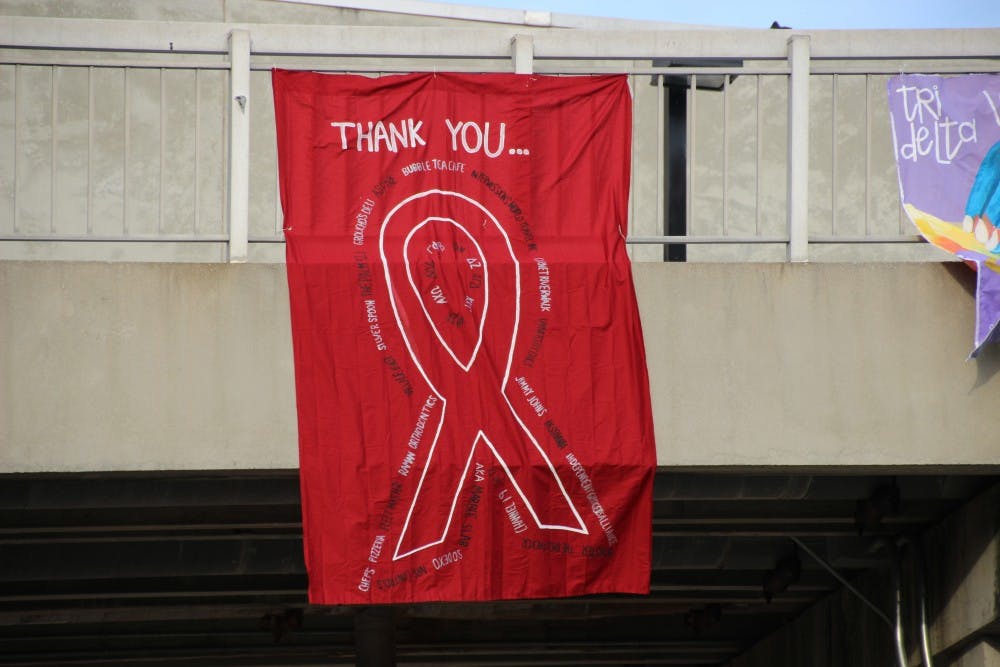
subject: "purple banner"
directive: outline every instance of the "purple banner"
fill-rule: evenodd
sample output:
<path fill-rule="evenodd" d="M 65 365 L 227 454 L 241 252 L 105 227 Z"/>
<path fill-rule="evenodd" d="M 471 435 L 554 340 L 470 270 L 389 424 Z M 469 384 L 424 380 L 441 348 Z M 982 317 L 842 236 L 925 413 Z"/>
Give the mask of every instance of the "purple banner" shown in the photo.
<path fill-rule="evenodd" d="M 928 241 L 964 260 L 978 271 L 976 328 L 972 356 L 990 339 L 1000 322 L 1000 184 L 1000 75 L 972 75 L 952 76 L 906 75 L 891 78 L 888 83 L 889 109 L 903 205 L 910 219 Z"/>

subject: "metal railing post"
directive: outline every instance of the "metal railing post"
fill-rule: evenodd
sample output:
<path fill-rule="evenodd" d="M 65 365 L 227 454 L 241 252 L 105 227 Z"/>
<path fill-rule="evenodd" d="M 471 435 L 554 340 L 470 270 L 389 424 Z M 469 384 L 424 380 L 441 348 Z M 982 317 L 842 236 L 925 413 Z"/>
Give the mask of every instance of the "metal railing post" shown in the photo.
<path fill-rule="evenodd" d="M 531 35 L 516 34 L 511 41 L 512 45 L 512 56 L 514 64 L 514 70 L 516 74 L 533 74 L 533 64 L 534 50 L 533 39 Z"/>
<path fill-rule="evenodd" d="M 791 73 L 788 94 L 788 149 L 787 172 L 787 222 L 789 239 L 788 250 L 788 262 L 808 262 L 808 182 L 809 160 L 809 108 L 810 40 L 808 35 L 795 34 L 788 39 L 788 56 Z"/>
<path fill-rule="evenodd" d="M 249 200 L 250 91 L 250 36 L 247 30 L 232 30 L 229 35 L 230 75 L 230 119 L 228 190 L 229 235 L 228 252 L 228 262 L 246 262 L 248 255 Z"/>

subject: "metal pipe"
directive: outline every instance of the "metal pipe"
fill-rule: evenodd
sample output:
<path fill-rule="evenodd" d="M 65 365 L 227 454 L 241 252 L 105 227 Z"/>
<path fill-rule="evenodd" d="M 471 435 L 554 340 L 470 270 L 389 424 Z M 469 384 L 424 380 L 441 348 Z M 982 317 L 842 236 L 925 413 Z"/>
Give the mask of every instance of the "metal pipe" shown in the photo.
<path fill-rule="evenodd" d="M 106 242 L 113 243 L 126 242 L 130 243 L 141 242 L 179 242 L 184 243 L 225 242 L 230 238 L 225 235 L 185 235 L 175 234 L 120 236 L 108 235 L 68 235 L 64 234 L 44 235 L 32 235 L 0 234 L 0 242 Z"/>
<path fill-rule="evenodd" d="M 919 538 L 914 538 L 911 542 L 913 546 L 916 573 L 920 631 L 920 640 L 923 663 L 925 667 L 933 667 L 932 654 L 931 655 L 926 609 L 926 569 L 923 546 Z"/>
<path fill-rule="evenodd" d="M 914 234 L 910 235 L 901 234 L 897 236 L 882 236 L 878 235 L 860 236 L 809 236 L 809 243 L 814 244 L 895 244 L 902 243 L 909 244 L 926 243 L 922 236 Z"/>
<path fill-rule="evenodd" d="M 905 645 L 902 614 L 902 599 L 901 570 L 899 550 L 895 543 L 892 539 L 886 539 L 886 544 L 890 560 L 892 586 L 894 597 L 894 621 L 893 625 L 896 654 L 899 667 L 908 667 Z"/>

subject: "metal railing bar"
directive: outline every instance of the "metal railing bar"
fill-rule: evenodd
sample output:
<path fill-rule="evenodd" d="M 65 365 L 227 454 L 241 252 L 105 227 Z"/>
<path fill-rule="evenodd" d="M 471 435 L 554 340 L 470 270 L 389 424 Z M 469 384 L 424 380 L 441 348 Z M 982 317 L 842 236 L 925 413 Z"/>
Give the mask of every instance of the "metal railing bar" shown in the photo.
<path fill-rule="evenodd" d="M 46 241 L 69 242 L 150 242 L 154 241 L 177 242 L 220 242 L 228 240 L 228 236 L 219 234 L 205 235 L 180 235 L 176 234 L 115 236 L 101 235 L 34 235 L 0 234 L 0 241 Z M 788 236 L 699 236 L 665 235 L 663 236 L 635 236 L 626 238 L 626 243 L 631 244 L 762 244 L 788 243 Z M 808 238 L 809 243 L 822 244 L 858 244 L 925 243 L 923 237 L 916 235 L 901 235 L 899 236 L 817 236 Z M 285 243 L 284 237 L 262 237 L 254 236 L 247 239 L 252 243 Z"/>
<path fill-rule="evenodd" d="M 758 244 L 789 243 L 788 236 L 751 236 L 747 237 L 725 236 L 687 236 L 673 235 L 671 236 L 638 236 L 626 238 L 626 243 L 633 244 L 657 244 L 674 243 L 697 244 Z M 808 242 L 812 244 L 870 244 L 925 243 L 923 237 L 919 235 L 877 236 L 810 236 Z"/>
<path fill-rule="evenodd" d="M 905 65 L 896 64 L 858 65 L 854 66 L 839 64 L 834 65 L 818 63 L 814 59 L 813 74 L 853 74 L 890 75 L 899 74 L 904 67 L 907 74 L 940 74 L 983 73 L 1000 72 L 1000 62 L 986 63 L 943 63 L 939 60 L 935 60 L 935 65 L 923 68 L 909 60 Z M 928 56 L 926 60 L 934 60 L 934 56 Z"/>
<path fill-rule="evenodd" d="M 917 235 L 881 236 L 874 235 L 869 236 L 810 236 L 808 240 L 812 244 L 880 244 L 903 243 L 925 243 L 924 237 Z"/>
<path fill-rule="evenodd" d="M 682 244 L 785 244 L 789 242 L 788 236 L 748 236 L 744 237 L 728 236 L 699 236 L 665 235 L 663 236 L 635 236 L 626 238 L 626 243 L 635 245 Z"/>
<path fill-rule="evenodd" d="M 719 244 L 733 245 L 746 244 L 764 245 L 769 244 L 788 244 L 788 237 L 772 236 L 755 236 L 747 237 L 725 236 L 674 236 L 643 236 L 627 237 L 625 243 L 631 245 L 698 244 L 704 245 Z M 863 237 L 845 237 L 841 239 L 834 239 L 830 237 L 821 237 L 817 239 L 810 239 L 810 243 L 828 244 L 847 243 L 871 243 L 875 244 L 896 243 L 919 243 L 924 241 L 920 236 L 913 237 L 873 237 L 874 241 Z M 282 237 L 249 237 L 249 243 L 268 244 L 283 244 L 286 240 Z M 96 239 L 99 240 L 159 240 L 155 238 L 142 238 L 130 237 L 126 239 Z M 0 241 L 7 240 L 25 240 L 24 237 L 0 237 Z M 214 237 L 200 237 L 191 241 L 220 240 Z M 89 240 L 81 236 L 70 240 Z M 52 240 L 47 237 L 37 240 Z M 163 240 L 185 240 L 167 238 Z"/>
<path fill-rule="evenodd" d="M 28 52 L 24 58 L 16 58 L 4 57 L 0 58 L 0 65 L 12 65 L 55 66 L 72 68 L 77 67 L 114 68 L 153 69 L 191 69 L 224 70 L 229 69 L 224 62 L 216 61 L 184 61 L 167 59 L 147 60 L 111 60 L 96 58 L 61 57 L 57 58 L 46 58 L 32 57 Z"/>
<path fill-rule="evenodd" d="M 570 66 L 560 63 L 547 63 L 541 60 L 534 60 L 534 72 L 541 74 L 565 74 L 569 75 L 610 74 L 650 75 L 663 74 L 683 76 L 696 74 L 711 75 L 788 75 L 788 67 L 722 68 L 694 68 L 690 67 L 662 68 L 634 66 L 623 60 L 622 65 L 590 65 Z M 251 71 L 269 71 L 273 69 L 303 70 L 330 73 L 350 72 L 399 74 L 404 73 L 442 71 L 442 67 L 431 62 L 387 68 L 385 63 L 357 64 L 347 62 L 328 67 L 323 62 L 285 63 L 274 61 L 262 62 L 254 56 L 251 66 Z M 485 67 L 481 64 L 454 66 L 449 62 L 448 71 L 461 72 L 512 72 L 509 59 L 490 59 L 495 67 Z M 430 62 L 436 58 L 420 58 Z"/>
<path fill-rule="evenodd" d="M 250 66 L 251 72 L 267 72 L 273 69 L 283 69 L 299 71 L 320 72 L 327 74 L 373 73 L 398 74 L 408 74 L 414 72 L 486 72 L 513 73 L 514 69 L 509 58 L 483 58 L 472 64 L 448 63 L 446 68 L 435 62 L 436 58 L 428 58 L 416 63 L 396 63 L 388 64 L 368 63 L 352 63 L 349 59 L 339 58 L 334 62 L 313 62 L 308 58 L 289 63 L 267 60 L 261 62 L 258 56 L 251 56 L 255 61 Z M 619 67 L 603 66 L 600 73 L 623 74 L 637 74 L 630 70 L 626 71 Z M 565 68 L 568 73 L 577 73 L 592 72 L 592 68 Z M 386 60 L 391 62 L 392 58 L 387 56 Z"/>
<path fill-rule="evenodd" d="M 724 75 L 739 76 L 762 75 L 787 75 L 790 70 L 786 65 L 755 67 L 751 66 L 739 67 L 653 67 L 630 65 L 625 65 L 625 68 L 596 64 L 592 65 L 570 66 L 557 63 L 546 63 L 546 61 L 536 61 L 536 71 L 564 71 L 568 73 L 575 73 L 580 71 L 611 72 L 622 72 L 638 75 L 645 75 L 662 74 L 683 76 L 692 75 Z"/>
<path fill-rule="evenodd" d="M 228 241 L 227 235 L 207 235 L 201 236 L 164 234 L 160 235 L 152 234 L 123 236 L 95 235 L 31 235 L 1 234 L 0 242 L 142 242 L 223 242 Z"/>
<path fill-rule="evenodd" d="M 623 73 L 639 75 L 665 74 L 688 75 L 692 74 L 767 75 L 787 75 L 791 69 L 786 66 L 703 67 L 660 67 L 634 65 L 635 58 L 622 59 L 619 65 L 571 65 L 549 62 L 558 58 L 537 58 L 535 62 L 535 71 L 541 73 Z M 176 57 L 160 59 L 120 59 L 112 60 L 72 56 L 40 57 L 25 49 L 17 58 L 0 56 L 0 65 L 23 65 L 110 68 L 228 70 L 228 64 L 221 60 L 180 60 L 185 54 L 178 53 Z M 275 68 L 320 71 L 344 71 L 402 73 L 409 72 L 442 70 L 431 62 L 387 70 L 384 64 L 348 64 L 332 69 L 324 69 L 322 60 L 331 57 L 323 55 L 282 57 L 306 59 L 313 61 L 304 63 L 260 62 L 264 55 L 252 55 L 252 71 L 263 71 Z M 910 59 L 905 66 L 906 73 L 926 73 L 931 74 L 1000 72 L 1000 62 L 947 63 L 928 55 L 926 60 L 934 60 L 934 65 L 922 68 Z M 898 74 L 904 66 L 897 64 L 853 65 L 840 63 L 830 64 L 814 59 L 811 72 L 819 75 L 842 74 L 864 74 L 885 75 Z M 408 59 L 427 61 L 459 58 L 453 57 L 411 55 L 379 56 L 384 59 Z M 477 57 L 478 60 L 493 61 L 499 71 L 511 71 L 509 57 Z M 455 66 L 453 71 L 483 71 L 481 64 L 467 66 Z M 616 58 L 601 58 L 605 63 Z M 359 56 L 347 56 L 348 60 Z"/>
<path fill-rule="evenodd" d="M 24 65 L 111 68 L 228 70 L 228 64 L 222 60 L 182 60 L 186 54 L 180 53 L 173 57 L 153 59 L 120 59 L 112 60 L 75 56 L 40 56 L 29 50 L 22 50 L 17 57 L 0 56 L 0 65 Z M 789 74 L 790 70 L 788 66 L 698 67 L 660 67 L 634 65 L 635 58 L 623 59 L 620 65 L 561 65 L 549 62 L 558 58 L 535 58 L 536 73 L 624 73 L 640 75 L 665 74 L 687 75 L 694 74 L 767 75 Z M 906 72 L 935 74 L 1000 72 L 1000 62 L 962 62 L 948 63 L 934 56 L 927 56 L 923 59 L 934 61 L 934 65 L 924 68 L 910 58 L 905 65 Z M 898 74 L 904 66 L 897 63 L 893 64 L 874 63 L 869 65 L 836 63 L 825 63 L 814 58 L 811 70 L 813 74 L 868 74 L 885 75 Z M 262 71 L 274 68 L 322 71 L 339 71 L 324 68 L 322 60 L 331 57 L 323 55 L 278 57 L 309 59 L 311 63 L 283 63 L 279 61 L 260 62 L 269 56 L 252 54 L 251 70 Z M 421 65 L 385 69 L 385 64 L 348 64 L 337 68 L 360 72 L 379 71 L 398 73 L 421 71 L 434 71 L 435 66 L 429 62 Z M 509 56 L 482 57 L 477 55 L 478 60 L 493 61 L 499 71 L 511 71 Z M 421 61 L 450 59 L 442 56 L 398 55 L 377 56 L 384 59 L 411 59 Z M 482 71 L 480 64 L 466 67 L 456 66 L 452 71 Z M 347 61 L 360 56 L 346 56 Z M 616 58 L 601 58 L 606 62 Z"/>

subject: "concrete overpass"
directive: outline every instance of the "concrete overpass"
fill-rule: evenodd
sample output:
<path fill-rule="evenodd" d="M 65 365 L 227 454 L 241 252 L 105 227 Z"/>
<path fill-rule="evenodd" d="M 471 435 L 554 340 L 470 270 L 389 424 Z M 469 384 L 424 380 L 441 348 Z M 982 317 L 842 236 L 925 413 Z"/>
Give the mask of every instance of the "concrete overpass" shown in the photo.
<path fill-rule="evenodd" d="M 840 472 L 875 469 L 916 472 L 932 466 L 997 473 L 999 437 L 989 416 L 1000 401 L 1000 351 L 992 349 L 967 362 L 974 316 L 972 271 L 953 263 L 863 264 L 638 263 L 633 266 L 647 346 L 659 464 L 673 469 L 814 468 Z M 297 468 L 298 463 L 287 289 L 283 265 L 65 262 L 26 261 L 0 263 L 3 294 L 2 345 L 4 412 L 0 469 L 9 472 Z"/>
<path fill-rule="evenodd" d="M 399 3 L 379 12 L 363 1 L 323 7 L 254 0 L 174 4 L 90 1 L 74 4 L 72 18 L 59 3 L 11 2 L 0 8 L 0 140 L 12 149 L 0 153 L 0 632 L 0 653 L 16 663 L 309 664 L 512 664 L 882 665 L 894 663 L 981 666 L 1000 664 L 1000 441 L 993 416 L 1000 394 L 1000 352 L 992 347 L 970 362 L 974 275 L 915 239 L 900 211 L 881 93 L 888 73 L 997 71 L 998 31 L 877 32 L 725 31 L 670 25 L 606 24 L 578 17 Z M 370 608 L 309 608 L 301 559 L 293 380 L 267 72 L 273 65 L 341 71 L 426 70 L 628 72 L 635 100 L 631 242 L 651 380 L 658 456 L 651 597 Z M 665 246 L 685 246 L 686 262 L 663 262 Z"/>

